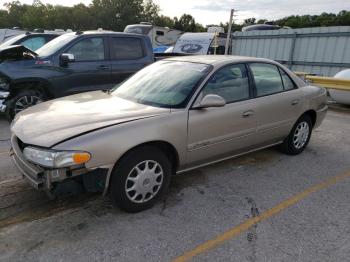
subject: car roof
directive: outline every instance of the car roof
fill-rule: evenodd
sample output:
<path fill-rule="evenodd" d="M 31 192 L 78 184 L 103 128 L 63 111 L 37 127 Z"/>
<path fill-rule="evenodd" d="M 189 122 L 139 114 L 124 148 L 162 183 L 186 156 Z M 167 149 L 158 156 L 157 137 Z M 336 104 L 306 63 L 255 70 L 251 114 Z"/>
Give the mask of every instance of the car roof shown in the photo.
<path fill-rule="evenodd" d="M 29 32 L 21 34 L 20 34 L 13 36 L 13 38 L 15 37 L 24 37 L 22 38 L 29 36 L 60 36 L 60 34 L 54 33 L 36 33 Z M 8 38 L 11 39 L 12 39 L 12 38 Z"/>
<path fill-rule="evenodd" d="M 132 36 L 143 37 L 143 38 L 148 37 L 140 34 L 130 33 L 119 32 L 104 30 L 91 30 L 93 31 L 88 31 L 76 32 L 68 33 L 66 34 L 75 35 L 105 35 L 128 36 Z"/>
<path fill-rule="evenodd" d="M 243 62 L 259 62 L 272 63 L 276 63 L 273 61 L 268 59 L 251 57 L 244 56 L 222 55 L 189 55 L 185 56 L 180 56 L 171 58 L 167 58 L 163 60 L 170 61 L 181 61 L 186 62 L 201 63 L 216 66 L 224 64 Z"/>
<path fill-rule="evenodd" d="M 252 57 L 244 56 L 222 55 L 188 55 L 186 56 L 179 56 L 171 58 L 167 58 L 159 61 L 176 61 L 187 62 L 207 64 L 211 65 L 217 68 L 230 64 L 235 63 L 252 63 L 257 62 L 268 63 L 276 65 L 283 68 L 294 81 L 297 85 L 299 87 L 305 86 L 307 84 L 303 80 L 294 74 L 293 72 L 283 65 L 275 61 L 269 59 Z"/>
<path fill-rule="evenodd" d="M 30 32 L 25 33 L 20 35 L 27 36 L 33 36 L 31 35 L 36 36 L 40 35 L 39 36 L 41 35 L 44 36 L 50 35 L 57 36 L 61 35 L 61 34 L 53 32 L 47 33 L 43 32 L 45 33 Z"/>

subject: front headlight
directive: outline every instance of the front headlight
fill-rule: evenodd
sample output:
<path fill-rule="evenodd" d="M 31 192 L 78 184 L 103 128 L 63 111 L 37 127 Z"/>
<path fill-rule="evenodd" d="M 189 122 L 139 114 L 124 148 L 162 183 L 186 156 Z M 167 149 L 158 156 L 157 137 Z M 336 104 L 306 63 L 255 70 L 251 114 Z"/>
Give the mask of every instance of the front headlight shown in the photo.
<path fill-rule="evenodd" d="M 29 161 L 42 166 L 52 168 L 59 168 L 75 166 L 82 165 L 90 160 L 91 156 L 88 152 L 76 151 L 61 151 L 47 150 L 30 147 L 25 147 L 23 153 L 25 158 Z"/>

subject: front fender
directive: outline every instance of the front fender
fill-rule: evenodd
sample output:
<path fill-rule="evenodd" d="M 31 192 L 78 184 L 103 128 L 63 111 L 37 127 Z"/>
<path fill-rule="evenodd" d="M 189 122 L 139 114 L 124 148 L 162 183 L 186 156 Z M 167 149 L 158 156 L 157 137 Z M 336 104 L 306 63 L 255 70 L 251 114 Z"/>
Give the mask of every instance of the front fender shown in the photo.
<path fill-rule="evenodd" d="M 114 166 L 117 162 L 126 152 L 139 145 L 154 141 L 163 141 L 172 145 L 178 153 L 180 166 L 186 163 L 187 133 L 187 115 L 186 110 L 175 112 L 169 114 L 118 124 L 114 126 L 99 129 L 93 132 L 82 135 L 56 145 L 53 149 L 62 150 L 81 150 L 90 152 L 92 156 L 90 160 L 86 165 L 87 168 L 96 168 L 102 166 Z"/>
<path fill-rule="evenodd" d="M 50 94 L 53 93 L 52 80 L 60 76 L 64 73 L 57 69 L 55 65 L 50 61 L 48 59 L 46 64 L 39 65 L 35 64 L 37 60 L 24 60 L 22 61 L 11 61 L 5 62 L 0 65 L 0 72 L 6 76 L 9 80 L 10 84 L 10 90 L 13 90 L 17 88 L 28 83 L 39 83 L 47 87 Z"/>

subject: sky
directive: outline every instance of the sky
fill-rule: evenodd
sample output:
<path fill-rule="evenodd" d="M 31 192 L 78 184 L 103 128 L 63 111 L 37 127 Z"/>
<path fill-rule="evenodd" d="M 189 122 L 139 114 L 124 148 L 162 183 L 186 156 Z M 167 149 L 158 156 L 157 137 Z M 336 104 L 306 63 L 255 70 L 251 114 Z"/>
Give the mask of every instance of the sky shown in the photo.
<path fill-rule="evenodd" d="M 236 23 L 241 23 L 244 19 L 252 17 L 259 19 L 265 19 L 272 20 L 291 15 L 316 14 L 320 14 L 323 12 L 328 12 L 337 13 L 342 10 L 350 10 L 350 0 L 152 0 L 161 7 L 161 13 L 171 17 L 180 16 L 184 13 L 188 13 L 195 17 L 196 21 L 204 25 L 213 24 L 217 24 L 221 22 L 228 22 L 231 8 L 237 10 L 236 15 L 234 18 Z M 43 3 L 57 4 L 71 6 L 80 3 L 89 4 L 91 0 L 42 0 Z M 19 0 L 23 3 L 31 4 L 33 0 Z M 7 2 L 10 0 L 0 0 L 0 2 Z"/>

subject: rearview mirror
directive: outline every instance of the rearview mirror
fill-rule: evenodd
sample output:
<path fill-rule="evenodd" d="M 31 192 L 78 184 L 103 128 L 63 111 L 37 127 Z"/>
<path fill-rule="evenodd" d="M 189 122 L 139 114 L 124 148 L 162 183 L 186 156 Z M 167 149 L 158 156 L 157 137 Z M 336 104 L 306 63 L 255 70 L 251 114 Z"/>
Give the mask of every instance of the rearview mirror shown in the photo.
<path fill-rule="evenodd" d="M 225 99 L 218 95 L 213 94 L 209 94 L 205 96 L 204 96 L 197 107 L 196 105 L 196 108 L 203 108 L 218 107 L 222 107 L 226 105 L 226 103 Z"/>
<path fill-rule="evenodd" d="M 67 65 L 67 64 L 75 61 L 75 56 L 73 54 L 63 53 L 62 55 L 61 53 L 60 59 L 61 65 Z"/>

